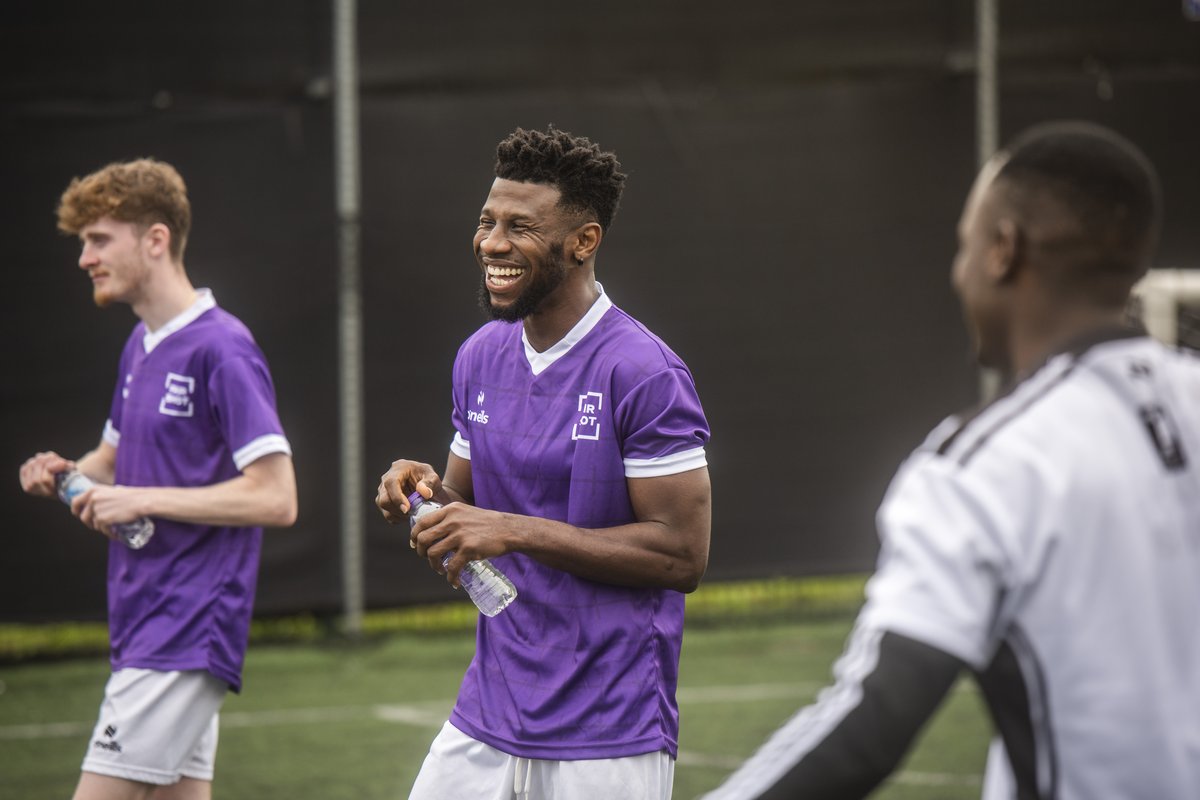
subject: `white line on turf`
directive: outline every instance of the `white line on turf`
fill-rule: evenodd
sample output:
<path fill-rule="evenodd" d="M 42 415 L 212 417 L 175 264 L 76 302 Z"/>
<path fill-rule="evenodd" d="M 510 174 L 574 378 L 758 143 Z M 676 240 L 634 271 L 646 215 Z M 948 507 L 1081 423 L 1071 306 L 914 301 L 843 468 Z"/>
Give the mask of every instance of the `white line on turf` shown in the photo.
<path fill-rule="evenodd" d="M 445 721 L 453 700 L 438 700 L 415 705 L 387 704 L 250 711 L 226 711 L 221 714 L 221 726 L 241 728 L 357 721 L 373 719 L 400 724 L 437 728 Z M 812 697 L 822 686 L 814 683 L 757 684 L 698 687 L 680 687 L 677 691 L 678 700 L 682 704 L 729 703 Z M 84 736 L 94 725 L 83 722 L 60 722 L 56 723 L 5 725 L 0 727 L 0 740 L 27 740 Z M 961 786 L 978 787 L 982 781 L 979 775 L 902 771 L 891 778 L 892 782 L 921 786 Z M 731 771 L 741 765 L 743 758 L 679 750 L 677 764 Z M 958 690 L 971 690 L 960 683 Z"/>
<path fill-rule="evenodd" d="M 962 786 L 967 787 L 979 787 L 982 783 L 982 776 L 974 774 L 965 774 L 901 771 L 890 777 L 889 782 L 915 786 L 940 787 Z M 700 753 L 680 749 L 676 766 L 698 767 L 717 769 L 724 771 L 731 771 L 741 766 L 744 759 L 730 756 Z"/>
<path fill-rule="evenodd" d="M 422 726 L 436 726 L 445 721 L 453 701 L 448 699 L 414 705 L 390 704 L 249 711 L 225 711 L 221 713 L 222 725 L 233 727 L 247 727 L 371 719 Z M 822 686 L 815 683 L 790 683 L 786 684 L 753 684 L 698 687 L 681 687 L 676 691 L 680 704 L 730 703 L 793 698 L 801 699 L 812 697 Z M 92 730 L 93 722 L 59 722 L 0 725 L 0 740 L 23 740 L 78 736 Z M 969 685 L 960 684 L 958 690 L 969 690 Z"/>

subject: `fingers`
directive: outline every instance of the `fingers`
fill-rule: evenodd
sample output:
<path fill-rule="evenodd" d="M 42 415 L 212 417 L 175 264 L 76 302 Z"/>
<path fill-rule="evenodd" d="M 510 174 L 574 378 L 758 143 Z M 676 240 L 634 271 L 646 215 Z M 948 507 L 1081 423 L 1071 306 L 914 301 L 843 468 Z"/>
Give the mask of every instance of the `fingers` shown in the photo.
<path fill-rule="evenodd" d="M 458 553 L 454 553 L 442 566 L 440 572 L 444 572 L 448 583 L 456 589 L 461 588 L 461 574 L 468 561 Z M 439 557 L 439 564 L 441 561 L 441 557 Z"/>
<path fill-rule="evenodd" d="M 52 496 L 56 493 L 55 480 L 55 475 L 74 466 L 74 462 L 67 459 L 52 451 L 38 453 L 24 462 L 19 471 L 19 477 L 22 489 L 27 493 L 38 496 Z"/>
<path fill-rule="evenodd" d="M 432 498 L 440 488 L 441 484 L 440 478 L 430 465 L 402 459 L 393 462 L 389 470 L 382 475 L 377 492 L 376 504 L 387 522 L 395 524 L 404 519 L 409 510 L 408 495 L 415 490 L 427 499 Z"/>

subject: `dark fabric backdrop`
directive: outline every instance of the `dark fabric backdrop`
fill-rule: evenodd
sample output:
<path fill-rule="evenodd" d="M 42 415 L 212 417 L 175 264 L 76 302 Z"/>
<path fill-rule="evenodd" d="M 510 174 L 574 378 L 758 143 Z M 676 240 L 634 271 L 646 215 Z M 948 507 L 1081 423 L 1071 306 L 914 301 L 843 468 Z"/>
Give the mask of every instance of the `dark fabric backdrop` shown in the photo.
<path fill-rule="evenodd" d="M 668 341 L 692 368 L 714 431 L 709 453 L 715 504 L 710 579 L 869 569 L 876 553 L 873 513 L 896 466 L 940 418 L 973 402 L 977 380 L 948 279 L 958 213 L 975 170 L 971 7 L 958 1 L 620 3 L 575 9 L 539 0 L 516 11 L 471 1 L 410 8 L 373 0 L 360 4 L 365 345 L 368 603 L 375 608 L 454 596 L 373 509 L 374 482 L 395 456 L 444 464 L 450 438 L 449 367 L 460 341 L 481 323 L 469 240 L 489 185 L 495 143 L 515 127 L 557 124 L 616 150 L 630 176 L 622 209 L 601 250 L 596 272 L 613 299 Z M 186 260 L 192 278 L 250 326 L 271 362 L 301 486 L 301 517 L 291 531 L 267 531 L 258 612 L 337 611 L 340 596 L 336 333 L 336 261 L 327 2 L 220 2 L 191 7 L 134 2 L 118 14 L 93 4 L 10 3 L 0 34 L 0 210 L 9 260 L 2 312 L 9 344 L 2 357 L 4 557 L 0 558 L 0 622 L 103 617 L 105 542 L 80 528 L 62 506 L 22 496 L 15 475 L 22 460 L 41 448 L 78 456 L 97 442 L 107 411 L 119 350 L 135 319 L 125 307 L 97 310 L 76 264 L 77 245 L 54 231 L 53 206 L 69 179 L 114 160 L 150 154 L 175 163 L 189 183 L 195 222 Z M 1186 21 L 1177 1 L 1046 4 L 1027 0 L 1002 4 L 1001 120 L 1004 137 L 1040 119 L 1077 116 L 1109 124 L 1139 142 L 1162 170 L 1168 212 L 1159 266 L 1200 266 L 1200 159 L 1200 23 Z"/>

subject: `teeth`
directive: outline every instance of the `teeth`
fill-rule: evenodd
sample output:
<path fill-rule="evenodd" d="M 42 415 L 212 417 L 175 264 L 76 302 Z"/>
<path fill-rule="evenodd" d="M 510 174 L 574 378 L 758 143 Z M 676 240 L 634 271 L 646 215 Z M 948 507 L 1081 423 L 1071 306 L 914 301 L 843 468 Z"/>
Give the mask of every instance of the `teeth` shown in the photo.
<path fill-rule="evenodd" d="M 519 276 L 524 273 L 524 268 L 510 267 L 498 267 L 489 265 L 487 268 L 487 274 L 491 277 L 506 277 Z"/>

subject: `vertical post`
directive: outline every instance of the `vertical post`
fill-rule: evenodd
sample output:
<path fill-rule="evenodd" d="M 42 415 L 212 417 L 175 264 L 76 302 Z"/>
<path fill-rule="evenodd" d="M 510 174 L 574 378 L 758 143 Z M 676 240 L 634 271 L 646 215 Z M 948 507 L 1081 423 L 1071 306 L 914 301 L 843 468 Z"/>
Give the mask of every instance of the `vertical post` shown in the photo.
<path fill-rule="evenodd" d="M 976 0 L 976 119 L 977 165 L 981 168 L 994 154 L 998 148 L 999 111 L 997 62 L 998 24 L 997 0 Z M 979 389 L 981 401 L 987 402 L 999 393 L 1001 377 L 997 370 L 982 368 L 979 377 Z"/>
<path fill-rule="evenodd" d="M 998 19 L 997 0 L 976 0 L 976 114 L 977 154 L 978 166 L 982 167 L 998 149 L 998 102 L 997 63 Z"/>
<path fill-rule="evenodd" d="M 334 146 L 336 205 L 339 226 L 338 281 L 339 361 L 339 422 L 341 481 L 341 546 L 344 632 L 356 637 L 361 633 L 364 602 L 363 557 L 365 491 L 363 480 L 362 321 L 360 266 L 360 149 L 356 32 L 357 22 L 356 0 L 333 0 Z"/>

